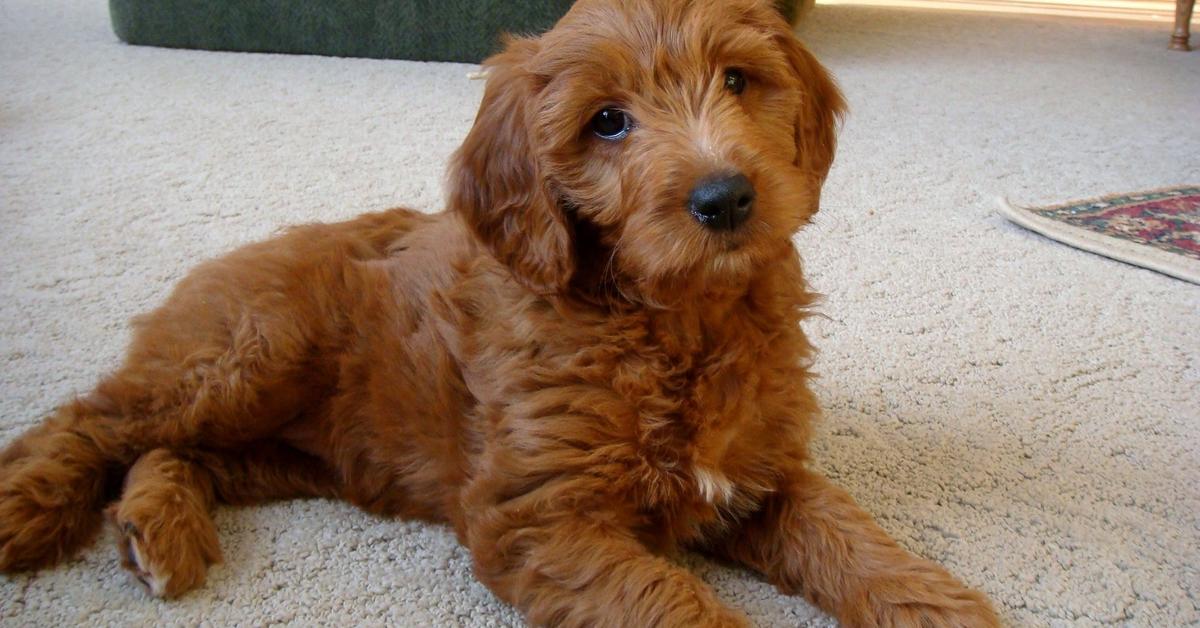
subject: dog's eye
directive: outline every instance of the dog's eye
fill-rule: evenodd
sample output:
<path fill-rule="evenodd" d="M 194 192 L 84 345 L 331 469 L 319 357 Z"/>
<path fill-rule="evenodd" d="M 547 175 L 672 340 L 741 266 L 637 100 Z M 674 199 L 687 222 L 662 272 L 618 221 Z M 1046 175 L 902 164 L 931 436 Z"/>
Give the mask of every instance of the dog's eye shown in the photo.
<path fill-rule="evenodd" d="M 591 129 L 599 137 L 606 140 L 621 140 L 629 133 L 631 126 L 631 121 L 629 117 L 624 111 L 614 108 L 606 108 L 597 113 L 591 121 Z"/>
<path fill-rule="evenodd" d="M 736 95 L 740 95 L 746 89 L 747 81 L 742 71 L 735 69 L 727 69 L 724 75 L 724 88 Z"/>

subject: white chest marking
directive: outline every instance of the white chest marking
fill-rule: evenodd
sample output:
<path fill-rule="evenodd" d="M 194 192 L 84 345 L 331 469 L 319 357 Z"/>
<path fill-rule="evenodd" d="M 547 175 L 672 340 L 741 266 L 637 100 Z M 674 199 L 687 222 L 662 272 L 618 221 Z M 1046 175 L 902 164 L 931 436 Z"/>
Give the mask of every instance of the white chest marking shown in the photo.
<path fill-rule="evenodd" d="M 694 468 L 694 474 L 701 496 L 709 503 L 715 503 L 719 501 L 727 504 L 734 496 L 735 486 L 723 473 L 698 466 Z"/>

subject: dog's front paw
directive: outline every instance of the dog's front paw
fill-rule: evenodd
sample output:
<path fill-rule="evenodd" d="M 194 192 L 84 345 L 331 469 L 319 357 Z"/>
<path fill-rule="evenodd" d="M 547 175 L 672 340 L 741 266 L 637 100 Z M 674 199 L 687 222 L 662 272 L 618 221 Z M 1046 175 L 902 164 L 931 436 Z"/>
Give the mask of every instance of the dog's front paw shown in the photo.
<path fill-rule="evenodd" d="M 752 625 L 746 615 L 736 610 L 721 607 L 719 610 L 708 615 L 704 620 L 690 624 L 696 626 L 702 626 L 705 628 L 748 628 Z"/>
<path fill-rule="evenodd" d="M 1000 626 L 998 617 L 985 597 L 980 593 L 963 588 L 959 593 L 940 601 L 932 602 L 925 600 L 906 602 L 885 602 L 872 605 L 875 615 L 860 625 L 903 628 L 992 628 Z"/>
<path fill-rule="evenodd" d="M 741 611 L 729 608 L 719 604 L 707 605 L 702 609 L 692 608 L 682 612 L 665 612 L 660 614 L 656 613 L 652 621 L 632 623 L 628 618 L 619 619 L 620 615 L 607 616 L 601 621 L 577 625 L 610 625 L 614 626 L 637 625 L 651 625 L 666 628 L 752 628 L 752 624 L 747 616 Z"/>
<path fill-rule="evenodd" d="M 881 578 L 873 578 L 857 598 L 857 603 L 850 604 L 842 619 L 848 625 L 905 628 L 993 628 L 1001 625 L 989 600 L 980 592 L 967 588 L 937 565 L 928 563 L 915 569 Z"/>
<path fill-rule="evenodd" d="M 133 574 L 151 595 L 162 598 L 173 598 L 204 584 L 209 566 L 221 560 L 219 545 L 213 525 L 206 512 L 194 512 L 180 504 L 164 504 L 162 509 L 153 509 L 130 507 L 139 505 L 126 502 L 109 509 L 109 519 L 115 528 L 122 566 Z"/>

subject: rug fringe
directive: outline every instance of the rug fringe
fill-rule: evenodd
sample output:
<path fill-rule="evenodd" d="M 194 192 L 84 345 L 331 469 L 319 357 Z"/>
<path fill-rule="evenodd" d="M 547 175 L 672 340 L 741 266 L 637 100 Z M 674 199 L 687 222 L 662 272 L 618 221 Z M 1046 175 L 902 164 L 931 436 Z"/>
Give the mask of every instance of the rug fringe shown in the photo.
<path fill-rule="evenodd" d="M 1192 283 L 1200 284 L 1200 264 L 1188 258 L 1163 251 L 1144 245 L 1122 240 L 1040 216 L 1032 208 L 1014 204 L 1006 196 L 997 196 L 997 210 L 1000 215 L 1016 225 L 1060 243 L 1129 264 L 1151 270 Z M 1042 209 L 1051 209 L 1084 203 L 1092 201 L 1074 201 Z"/>

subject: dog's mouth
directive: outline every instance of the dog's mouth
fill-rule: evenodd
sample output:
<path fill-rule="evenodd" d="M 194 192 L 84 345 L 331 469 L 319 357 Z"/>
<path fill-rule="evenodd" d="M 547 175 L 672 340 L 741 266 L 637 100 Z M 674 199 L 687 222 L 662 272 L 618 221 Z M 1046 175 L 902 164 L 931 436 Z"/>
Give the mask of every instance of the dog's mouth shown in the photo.
<path fill-rule="evenodd" d="M 705 229 L 709 240 L 714 243 L 716 249 L 721 252 L 733 253 L 745 250 L 750 247 L 758 240 L 769 237 L 771 229 L 765 222 L 757 217 L 750 217 L 747 221 L 733 229 L 716 231 Z"/>
<path fill-rule="evenodd" d="M 717 246 L 720 252 L 725 253 L 735 253 L 745 248 L 748 244 L 749 238 L 746 234 L 740 231 L 721 234 L 717 237 Z"/>
<path fill-rule="evenodd" d="M 752 220 L 732 231 L 716 233 L 708 232 L 706 239 L 709 245 L 706 264 L 708 272 L 720 276 L 739 276 L 752 271 L 764 261 L 770 248 L 770 226 L 760 220 Z"/>

